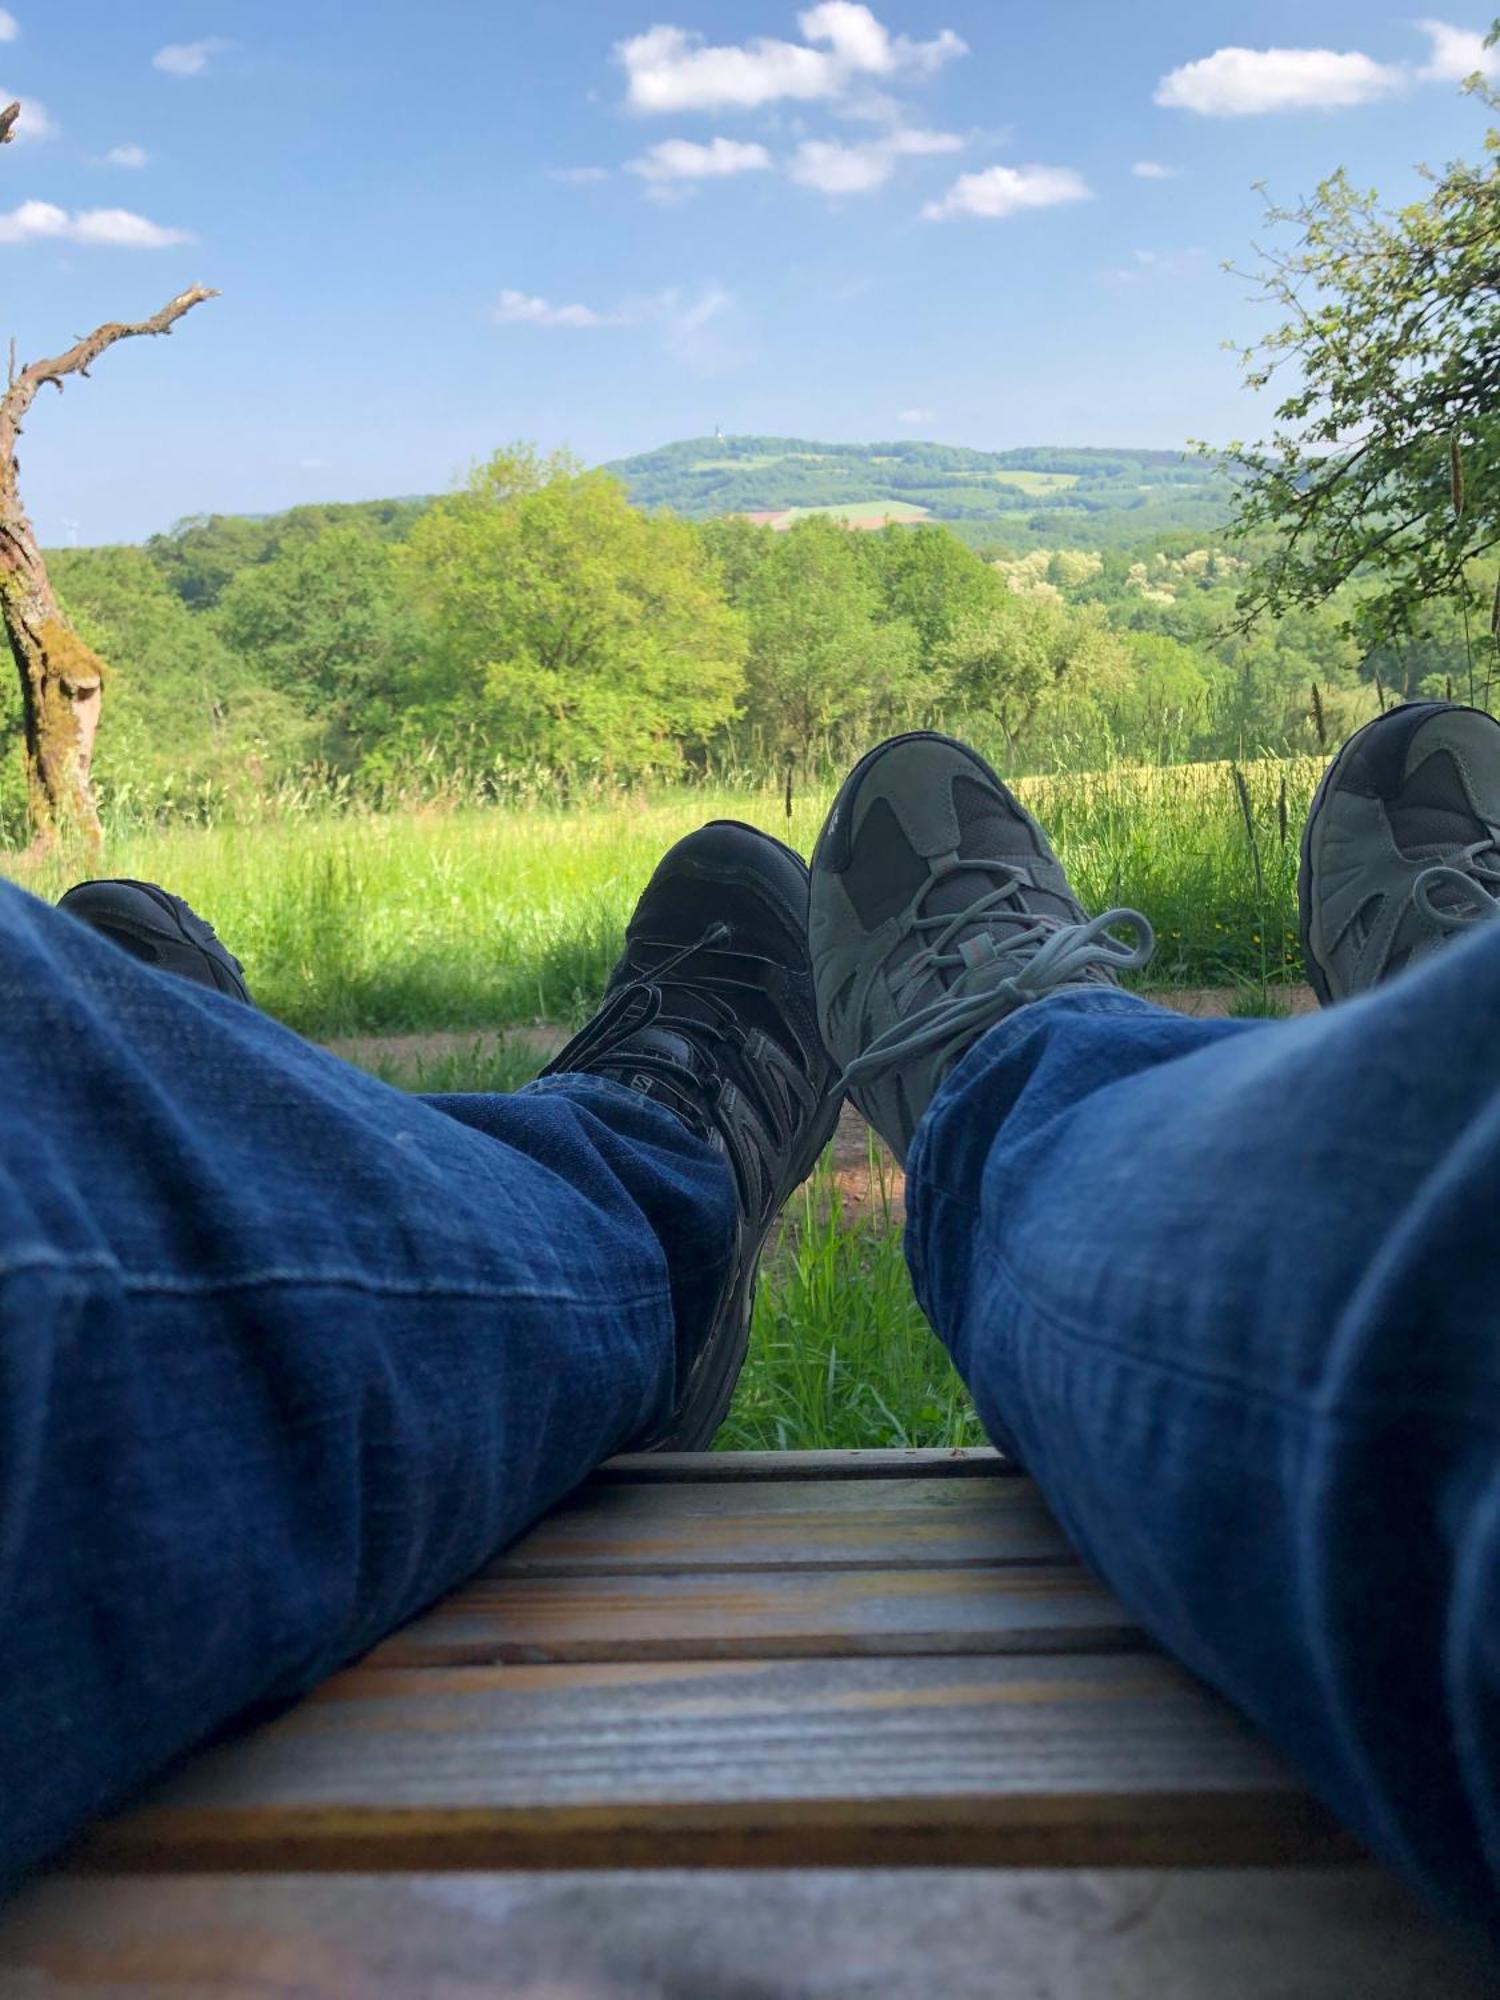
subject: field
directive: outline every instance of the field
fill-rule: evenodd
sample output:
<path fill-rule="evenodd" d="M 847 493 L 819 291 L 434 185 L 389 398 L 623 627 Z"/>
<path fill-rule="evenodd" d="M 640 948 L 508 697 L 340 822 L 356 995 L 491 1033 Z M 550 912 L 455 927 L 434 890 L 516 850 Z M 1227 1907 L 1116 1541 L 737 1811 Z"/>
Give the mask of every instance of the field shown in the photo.
<path fill-rule="evenodd" d="M 667 845 L 710 817 L 745 818 L 810 851 L 832 788 L 800 798 L 789 822 L 775 791 L 682 791 L 565 811 L 535 807 L 334 818 L 284 812 L 252 827 L 169 828 L 112 840 L 102 870 L 166 883 L 210 917 L 243 961 L 259 1004 L 314 1039 L 464 1031 L 442 1046 L 365 1044 L 359 1059 L 397 1086 L 426 1090 L 513 1089 L 542 1059 L 525 1039 L 502 1041 L 484 1030 L 577 1024 L 597 998 L 636 895 Z M 1247 1012 L 1274 1006 L 1277 987 L 1301 976 L 1295 941 L 1296 840 L 1319 766 L 1302 761 L 1243 766 L 1243 798 L 1231 766 L 1123 767 L 1099 773 L 1018 780 L 1016 788 L 1046 822 L 1087 906 L 1134 905 L 1150 915 L 1160 937 L 1151 985 L 1235 985 Z M 768 1259 L 758 1302 L 752 1358 L 721 1441 L 725 1446 L 798 1448 L 974 1442 L 978 1427 L 961 1388 L 913 1302 L 877 1160 L 865 1178 L 876 1196 L 854 1204 L 827 1170 L 794 1204 Z M 14 855 L 5 865 L 39 894 L 59 894 L 66 872 L 26 870 Z"/>

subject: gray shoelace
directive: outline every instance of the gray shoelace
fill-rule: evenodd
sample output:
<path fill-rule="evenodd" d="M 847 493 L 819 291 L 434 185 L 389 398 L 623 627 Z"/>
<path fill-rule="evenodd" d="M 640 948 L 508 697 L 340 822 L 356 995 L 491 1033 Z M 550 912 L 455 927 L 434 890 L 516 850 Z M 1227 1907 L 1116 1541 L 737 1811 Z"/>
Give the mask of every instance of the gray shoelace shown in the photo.
<path fill-rule="evenodd" d="M 952 917 L 917 918 L 915 928 L 939 930 L 932 944 L 901 967 L 891 983 L 896 995 L 934 972 L 956 972 L 954 984 L 942 996 L 880 1034 L 845 1070 L 840 1085 L 846 1089 L 931 1051 L 936 1075 L 982 1030 L 1019 1005 L 1086 982 L 1088 972 L 1101 967 L 1117 972 L 1144 967 L 1154 951 L 1154 935 L 1147 919 L 1138 912 L 1117 907 L 1083 923 L 1066 923 L 1046 916 L 1026 922 L 1011 902 L 1021 881 L 1011 869 L 1012 879 Z M 989 929 L 961 935 L 990 916 L 1022 925 L 1000 938 Z M 1110 934 L 1114 924 L 1129 924 L 1137 934 L 1133 946 Z"/>
<path fill-rule="evenodd" d="M 1412 899 L 1420 914 L 1445 934 L 1464 930 L 1474 923 L 1492 919 L 1500 914 L 1500 854 L 1493 840 L 1485 840 L 1458 852 L 1448 862 L 1432 865 L 1417 876 L 1412 886 Z M 1434 899 L 1434 892 L 1444 892 L 1445 900 L 1440 903 Z"/>

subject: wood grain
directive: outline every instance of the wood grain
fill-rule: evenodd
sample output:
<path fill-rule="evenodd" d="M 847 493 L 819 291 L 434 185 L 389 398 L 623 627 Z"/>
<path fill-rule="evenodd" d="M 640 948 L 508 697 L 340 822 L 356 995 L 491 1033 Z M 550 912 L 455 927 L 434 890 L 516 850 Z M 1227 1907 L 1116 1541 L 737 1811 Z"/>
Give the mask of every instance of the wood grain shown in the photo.
<path fill-rule="evenodd" d="M 914 1654 L 1042 1653 L 1140 1649 L 1148 1644 L 1115 1598 L 1075 1564 L 946 1570 L 759 1571 L 745 1575 L 692 1572 L 644 1575 L 496 1575 L 464 1588 L 366 1657 L 366 1669 L 471 1664 Z"/>
<path fill-rule="evenodd" d="M 25 1895 L 0 1928 L 0 1992 L 68 2000 L 155 1995 L 222 2000 L 489 2000 L 660 2000 L 663 1994 L 756 2000 L 779 1995 L 858 2000 L 1104 2000 L 1430 2000 L 1474 2000 L 1493 1988 L 1396 1885 L 1371 1869 L 1317 1872 L 984 1871 L 524 1874 L 54 1880 Z"/>
<path fill-rule="evenodd" d="M 779 1569 L 938 1569 L 1007 1563 L 1067 1561 L 1072 1552 L 1032 1482 L 1021 1478 L 938 1478 L 918 1476 L 870 1481 L 847 1477 L 833 1480 L 682 1482 L 594 1482 L 560 1507 L 488 1570 L 487 1574 L 640 1574 L 691 1569 L 730 1572 Z"/>
<path fill-rule="evenodd" d="M 1233 1715 L 1162 1657 L 931 1658 L 351 1671 L 254 1736 L 203 1755 L 138 1812 L 102 1827 L 89 1849 L 93 1863 L 187 1869 L 847 1865 L 1241 1865 L 1322 1860 L 1351 1851 L 1325 1815 Z"/>

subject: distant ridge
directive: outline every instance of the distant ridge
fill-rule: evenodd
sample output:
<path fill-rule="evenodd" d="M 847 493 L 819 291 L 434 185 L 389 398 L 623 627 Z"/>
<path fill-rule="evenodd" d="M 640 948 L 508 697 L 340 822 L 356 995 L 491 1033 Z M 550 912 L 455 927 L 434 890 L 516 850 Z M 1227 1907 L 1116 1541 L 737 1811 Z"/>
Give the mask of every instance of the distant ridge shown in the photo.
<path fill-rule="evenodd" d="M 805 510 L 833 511 L 862 525 L 878 524 L 886 515 L 939 520 L 964 532 L 966 539 L 1012 543 L 1017 546 L 1125 544 L 1175 530 L 1210 534 L 1224 526 L 1230 485 L 1212 461 L 1172 450 L 1027 447 L 997 453 L 910 439 L 855 445 L 770 436 L 717 436 L 685 440 L 609 464 L 605 469 L 624 479 L 636 503 L 699 518 L 732 513 L 774 516 Z"/>

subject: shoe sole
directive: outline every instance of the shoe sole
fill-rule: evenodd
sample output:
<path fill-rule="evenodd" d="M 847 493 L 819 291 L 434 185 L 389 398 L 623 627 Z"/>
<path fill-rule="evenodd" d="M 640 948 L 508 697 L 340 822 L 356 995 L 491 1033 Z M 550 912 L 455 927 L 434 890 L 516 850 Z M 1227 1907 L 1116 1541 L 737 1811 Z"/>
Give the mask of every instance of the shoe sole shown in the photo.
<path fill-rule="evenodd" d="M 755 1290 L 765 1244 L 786 1203 L 812 1172 L 837 1127 L 843 1095 L 835 1094 L 822 1118 L 811 1129 L 807 1139 L 789 1169 L 786 1184 L 760 1237 L 746 1258 L 734 1290 L 724 1308 L 725 1329 L 717 1340 L 711 1335 L 704 1351 L 713 1357 L 711 1365 L 702 1370 L 687 1402 L 674 1412 L 669 1431 L 644 1449 L 649 1453 L 708 1449 L 728 1410 L 748 1352 Z M 801 855 L 775 836 L 741 821 L 710 822 L 753 833 L 793 863 L 801 877 L 811 880 L 808 865 Z M 837 1075 L 830 1061 L 830 1075 Z"/>
<path fill-rule="evenodd" d="M 1313 846 L 1320 814 L 1357 748 L 1367 736 L 1385 724 L 1391 715 L 1425 705 L 1433 715 L 1461 710 L 1466 705 L 1438 702 L 1429 704 L 1401 704 L 1397 710 L 1388 710 L 1364 724 L 1348 738 L 1328 767 L 1315 792 L 1304 826 L 1299 854 L 1298 899 L 1300 940 L 1305 971 L 1321 1008 L 1337 1004 L 1324 969 L 1314 953 L 1311 938 L 1313 915 Z"/>

